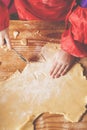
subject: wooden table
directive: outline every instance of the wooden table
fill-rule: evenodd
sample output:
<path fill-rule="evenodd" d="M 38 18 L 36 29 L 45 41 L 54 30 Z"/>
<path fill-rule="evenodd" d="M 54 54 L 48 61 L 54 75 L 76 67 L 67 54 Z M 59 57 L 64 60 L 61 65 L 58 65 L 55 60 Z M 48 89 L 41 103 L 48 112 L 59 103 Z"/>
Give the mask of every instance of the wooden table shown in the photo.
<path fill-rule="evenodd" d="M 38 55 L 41 50 L 41 47 L 50 42 L 50 44 L 53 43 L 58 43 L 59 45 L 60 41 L 61 35 L 64 30 L 64 23 L 59 23 L 36 21 L 10 21 L 10 35 L 12 46 L 12 47 L 16 49 L 16 51 L 23 55 L 26 59 L 31 60 L 32 55 Z M 64 119 L 65 118 L 61 115 L 55 114 L 51 114 L 47 113 L 43 114 L 35 120 L 34 124 L 34 128 L 37 130 L 87 130 L 87 111 L 78 123 L 71 123 Z M 6 80 L 9 77 L 17 70 L 22 71 L 26 65 L 26 63 L 20 59 L 18 63 L 16 56 L 13 57 L 13 53 L 8 52 L 10 53 L 7 55 L 4 54 L 4 61 L 0 61 L 1 65 L 0 63 L 0 81 Z M 85 75 L 87 75 L 87 58 L 83 59 L 82 59 L 81 63 L 85 68 Z M 16 39 L 14 35 L 14 31 L 18 33 L 16 37 Z M 3 54 L 0 54 L 0 58 L 1 58 Z M 5 66 L 3 68 L 3 64 L 4 62 Z M 14 55 L 16 55 L 15 53 L 14 51 Z M 9 71 L 8 69 L 9 67 Z"/>

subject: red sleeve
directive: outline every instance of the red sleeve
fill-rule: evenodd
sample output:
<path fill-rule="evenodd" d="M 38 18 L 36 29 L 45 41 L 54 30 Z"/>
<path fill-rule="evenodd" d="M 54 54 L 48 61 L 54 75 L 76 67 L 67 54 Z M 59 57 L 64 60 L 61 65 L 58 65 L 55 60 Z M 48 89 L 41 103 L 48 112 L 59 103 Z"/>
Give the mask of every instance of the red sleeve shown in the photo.
<path fill-rule="evenodd" d="M 70 28 L 64 32 L 62 36 L 61 44 L 61 48 L 65 51 L 72 55 L 76 57 L 82 58 L 83 57 L 87 57 L 87 44 L 82 43 L 78 40 L 74 40 L 74 38 L 72 32 L 72 28 Z"/>
<path fill-rule="evenodd" d="M 69 25 L 70 23 L 69 29 L 65 30 L 65 31 L 62 36 L 61 45 L 62 49 L 74 56 L 77 57 L 87 57 L 87 8 L 82 8 L 79 6 L 77 6 L 75 10 L 71 12 L 73 13 L 70 14 L 68 21 L 69 19 Z"/>
<path fill-rule="evenodd" d="M 8 27 L 9 25 L 9 17 L 8 10 L 5 5 L 1 2 L 1 0 L 0 1 L 0 31 Z"/>

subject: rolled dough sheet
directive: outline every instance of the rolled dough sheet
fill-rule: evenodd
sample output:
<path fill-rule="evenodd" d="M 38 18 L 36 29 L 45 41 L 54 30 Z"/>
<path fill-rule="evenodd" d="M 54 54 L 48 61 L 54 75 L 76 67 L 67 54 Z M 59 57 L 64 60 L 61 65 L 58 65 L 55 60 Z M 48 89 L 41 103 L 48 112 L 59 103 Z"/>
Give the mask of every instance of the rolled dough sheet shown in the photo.
<path fill-rule="evenodd" d="M 33 126 L 32 124 L 34 120 L 35 119 L 42 113 L 47 112 L 61 114 L 63 114 L 67 120 L 74 122 L 78 121 L 86 109 L 85 106 L 87 102 L 87 81 L 85 77 L 83 75 L 83 70 L 80 64 L 76 64 L 66 75 L 61 77 L 57 79 L 52 79 L 49 75 L 50 68 L 52 63 L 53 54 L 55 54 L 55 50 L 54 52 L 50 58 L 46 58 L 46 61 L 42 62 L 31 63 L 26 66 L 22 73 L 16 72 L 15 72 L 13 76 L 9 78 L 6 82 L 3 82 L 0 86 L 0 130 L 33 130 Z M 48 49 L 49 51 L 49 46 L 45 45 Z M 51 50 L 48 52 L 51 53 Z"/>
<path fill-rule="evenodd" d="M 22 71 L 26 65 L 18 56 L 13 50 L 9 51 L 10 50 L 6 51 L 5 50 L 0 48 L 0 81 L 6 80 L 8 78 L 16 71 L 18 71 L 16 70 Z"/>

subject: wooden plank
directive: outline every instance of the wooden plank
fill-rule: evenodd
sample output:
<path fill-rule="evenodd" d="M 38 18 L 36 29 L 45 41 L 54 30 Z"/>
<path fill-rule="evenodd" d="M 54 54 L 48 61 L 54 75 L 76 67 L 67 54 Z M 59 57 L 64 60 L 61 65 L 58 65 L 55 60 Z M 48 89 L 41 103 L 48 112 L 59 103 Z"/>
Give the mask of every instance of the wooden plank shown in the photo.
<path fill-rule="evenodd" d="M 86 113 L 81 121 L 76 123 L 77 122 L 73 123 L 69 122 L 62 116 L 64 115 L 53 114 L 45 113 L 40 116 L 40 117 L 35 120 L 34 125 L 34 129 L 37 130 L 87 130 L 87 113 Z"/>

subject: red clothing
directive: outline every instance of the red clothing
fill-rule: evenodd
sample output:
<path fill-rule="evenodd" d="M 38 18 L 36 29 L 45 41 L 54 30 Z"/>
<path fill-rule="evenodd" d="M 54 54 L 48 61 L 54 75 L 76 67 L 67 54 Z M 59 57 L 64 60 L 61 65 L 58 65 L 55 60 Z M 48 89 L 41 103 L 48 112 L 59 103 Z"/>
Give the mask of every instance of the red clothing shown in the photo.
<path fill-rule="evenodd" d="M 9 25 L 9 14 L 15 13 L 16 11 L 13 1 L 9 0 L 0 0 L 0 31 L 8 27 Z M 8 10 L 7 7 L 9 7 L 9 8 Z M 10 5 L 11 6 L 9 6 L 9 5 Z"/>
<path fill-rule="evenodd" d="M 8 27 L 9 25 L 9 18 L 8 11 L 5 5 L 0 1 L 0 31 Z"/>
<path fill-rule="evenodd" d="M 5 5 L 8 9 L 9 7 L 9 14 L 17 13 L 16 12 L 16 7 L 15 9 L 14 1 L 12 0 L 1 0 Z"/>
<path fill-rule="evenodd" d="M 27 20 L 36 20 L 36 19 L 48 21 L 61 21 L 65 19 L 66 15 L 70 8 L 70 6 L 73 0 L 25 0 L 27 1 L 21 0 L 22 1 L 18 0 L 15 0 L 16 9 L 17 9 L 20 19 Z"/>
<path fill-rule="evenodd" d="M 27 20 L 44 20 L 51 21 L 49 20 L 54 21 L 59 21 L 64 20 L 66 15 L 69 10 L 71 4 L 73 0 L 66 0 L 68 1 L 62 0 L 15 0 L 15 4 L 19 15 L 20 19 Z M 1 30 L 7 27 L 8 25 L 9 27 L 9 20 L 8 9 L 7 11 L 6 6 L 8 6 L 8 4 L 11 0 L 4 0 L 0 0 L 0 30 Z M 5 2 L 5 4 L 6 4 L 5 6 L 3 2 Z M 8 1 L 8 3 L 6 3 L 6 1 Z"/>
<path fill-rule="evenodd" d="M 87 8 L 83 8 L 78 5 L 71 13 L 68 19 L 70 24 L 69 29 L 66 29 L 62 36 L 61 45 L 62 49 L 66 51 L 70 54 L 77 57 L 87 57 Z"/>

